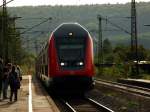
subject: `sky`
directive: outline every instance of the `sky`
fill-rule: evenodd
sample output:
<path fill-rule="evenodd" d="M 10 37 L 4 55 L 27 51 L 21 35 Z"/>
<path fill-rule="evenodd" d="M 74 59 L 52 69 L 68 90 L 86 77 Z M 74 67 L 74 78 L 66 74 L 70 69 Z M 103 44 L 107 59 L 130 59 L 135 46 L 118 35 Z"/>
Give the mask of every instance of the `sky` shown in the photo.
<path fill-rule="evenodd" d="M 52 6 L 57 5 L 77 5 L 92 4 L 106 4 L 111 3 L 109 4 L 123 3 L 123 4 L 132 1 L 130 0 L 15 0 L 10 3 L 6 5 L 11 6 L 30 6 L 45 5 L 54 5 Z M 135 0 L 138 2 L 145 1 L 145 2 L 149 2 L 150 0 Z M 3 0 L 0 0 L 0 5 L 1 5 Z M 7 2 L 11 0 L 6 0 Z"/>

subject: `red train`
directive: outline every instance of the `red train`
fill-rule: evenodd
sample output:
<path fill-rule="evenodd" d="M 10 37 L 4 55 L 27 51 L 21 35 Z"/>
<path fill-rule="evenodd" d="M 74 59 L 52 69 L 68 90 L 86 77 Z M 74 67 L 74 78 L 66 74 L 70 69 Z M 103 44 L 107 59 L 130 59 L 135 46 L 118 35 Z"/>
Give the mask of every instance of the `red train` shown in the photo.
<path fill-rule="evenodd" d="M 52 88 L 56 91 L 56 90 L 65 91 L 67 90 L 72 91 L 80 91 L 84 92 L 92 88 L 94 84 L 94 82 L 92 78 L 94 74 L 94 70 L 93 51 L 93 44 L 92 39 L 88 31 L 78 23 L 63 23 L 54 30 L 51 35 L 46 45 L 42 50 L 37 58 L 36 63 L 36 73 L 39 78 L 43 81 L 46 86 Z"/>

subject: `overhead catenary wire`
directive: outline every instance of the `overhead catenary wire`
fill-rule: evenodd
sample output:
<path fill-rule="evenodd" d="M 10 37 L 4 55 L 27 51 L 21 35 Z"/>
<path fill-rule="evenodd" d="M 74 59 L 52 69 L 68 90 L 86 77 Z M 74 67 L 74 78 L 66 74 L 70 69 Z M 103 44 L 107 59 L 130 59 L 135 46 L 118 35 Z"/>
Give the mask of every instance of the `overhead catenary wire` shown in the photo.
<path fill-rule="evenodd" d="M 15 0 L 11 0 L 9 1 L 4 4 L 0 5 L 1 8 L 2 6 L 7 4 Z"/>
<path fill-rule="evenodd" d="M 122 31 L 123 31 L 128 34 L 131 35 L 131 32 L 130 32 L 116 24 L 112 22 L 107 18 L 105 18 L 101 16 L 102 20 L 104 20 L 109 23 L 113 26 L 121 30 Z"/>
<path fill-rule="evenodd" d="M 38 37 L 48 32 L 44 32 L 42 31 L 37 35 L 36 35 L 29 39 L 29 38 L 23 42 L 30 40 L 28 41 L 34 41 L 36 39 L 33 37 Z M 22 39 L 27 39 L 25 37 Z"/>
<path fill-rule="evenodd" d="M 20 33 L 21 34 L 23 34 L 35 28 L 36 27 L 37 27 L 46 22 L 52 19 L 50 16 L 49 18 L 48 18 L 45 20 L 37 24 L 26 30 Z"/>
<path fill-rule="evenodd" d="M 27 18 L 22 18 L 18 20 L 39 20 L 44 19 L 48 19 L 50 17 L 43 17 L 45 18 L 41 17 L 31 17 Z"/>
<path fill-rule="evenodd" d="M 29 32 L 23 33 L 28 35 L 33 34 L 42 33 L 40 32 L 45 33 L 49 32 L 50 31 L 33 31 Z"/>
<path fill-rule="evenodd" d="M 25 45 L 26 42 L 26 47 L 25 48 L 27 48 L 28 50 L 34 48 L 35 49 L 35 53 L 38 54 L 38 51 L 40 48 L 42 48 L 43 44 L 45 43 L 45 41 L 40 41 L 40 40 L 34 39 L 34 37 L 39 36 L 45 34 L 46 32 L 43 32 L 41 31 L 41 33 L 29 39 L 29 38 L 25 40 L 23 43 Z M 35 46 L 32 45 L 31 43 L 34 43 Z M 31 42 L 32 41 L 32 42 Z M 38 41 L 39 41 L 39 42 Z M 30 43 L 30 44 L 29 44 Z M 31 46 L 30 46 L 31 45 Z"/>

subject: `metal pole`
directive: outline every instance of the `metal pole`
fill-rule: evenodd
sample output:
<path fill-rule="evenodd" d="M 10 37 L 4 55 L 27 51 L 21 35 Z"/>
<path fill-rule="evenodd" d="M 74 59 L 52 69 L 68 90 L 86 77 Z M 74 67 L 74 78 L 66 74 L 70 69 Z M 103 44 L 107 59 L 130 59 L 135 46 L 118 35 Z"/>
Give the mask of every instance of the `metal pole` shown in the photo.
<path fill-rule="evenodd" d="M 132 73 L 138 75 L 139 75 L 139 71 L 138 62 L 139 62 L 138 55 L 138 49 L 137 34 L 137 27 L 136 12 L 136 7 L 135 0 L 132 0 L 131 3 L 131 47 L 132 57 L 132 61 L 135 61 L 136 59 L 135 73 L 134 72 L 133 67 L 132 69 Z"/>
<path fill-rule="evenodd" d="M 2 24 L 2 26 L 0 28 L 0 54 L 3 58 L 3 15 L 0 16 L 0 20 Z"/>
<path fill-rule="evenodd" d="M 102 75 L 103 73 L 103 45 L 102 32 L 102 19 L 101 15 L 98 15 L 99 25 L 99 32 L 98 45 L 98 63 L 100 64 L 99 69 L 99 71 Z"/>
<path fill-rule="evenodd" d="M 3 15 L 2 20 L 2 36 L 3 34 L 2 39 L 3 42 L 2 47 L 3 45 L 2 50 L 2 54 L 5 62 L 8 61 L 8 39 L 7 35 L 8 37 L 7 32 L 8 25 L 7 22 L 7 13 L 6 4 L 6 0 L 3 0 L 3 11 L 2 15 L 3 13 L 2 17 Z"/>

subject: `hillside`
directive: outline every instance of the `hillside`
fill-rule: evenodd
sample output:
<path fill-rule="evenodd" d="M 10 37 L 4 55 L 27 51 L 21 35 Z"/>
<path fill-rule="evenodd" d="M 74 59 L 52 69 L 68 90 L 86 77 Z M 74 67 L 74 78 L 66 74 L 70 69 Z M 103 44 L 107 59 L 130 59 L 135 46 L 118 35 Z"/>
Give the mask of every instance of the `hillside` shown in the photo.
<path fill-rule="evenodd" d="M 46 6 L 30 7 L 32 6 L 26 7 L 12 7 L 8 9 L 11 16 L 16 15 L 23 18 L 17 20 L 16 22 L 18 27 L 22 27 L 29 28 L 39 23 L 45 19 L 41 19 L 43 18 L 47 18 L 52 17 L 52 20 L 43 24 L 38 27 L 33 29 L 32 31 L 43 31 L 47 33 L 41 33 L 43 34 L 34 33 L 30 33 L 22 35 L 22 38 L 23 36 L 25 40 L 24 44 L 25 43 L 27 39 L 34 40 L 36 39 L 42 42 L 48 39 L 48 36 L 50 33 L 52 31 L 60 24 L 63 22 L 77 22 L 81 24 L 87 28 L 93 37 L 97 38 L 98 36 L 98 24 L 97 15 L 99 14 L 103 16 L 104 17 L 106 17 L 114 23 L 115 23 L 122 27 L 130 32 L 130 4 L 118 4 L 114 5 L 106 4 L 104 5 L 94 5 L 74 6 Z M 139 43 L 144 45 L 146 48 L 150 48 L 149 41 L 150 43 L 150 37 L 149 39 L 150 31 L 150 27 L 145 27 L 144 24 L 150 24 L 149 17 L 150 19 L 150 2 L 148 3 L 138 3 L 137 6 L 137 13 L 138 31 L 138 35 Z M 130 42 L 130 35 L 127 34 L 115 28 L 105 21 L 103 21 L 103 38 L 108 38 L 114 43 L 118 43 L 129 44 Z M 30 47 L 33 47 L 33 42 L 28 43 L 32 46 Z M 25 29 L 21 31 L 25 31 L 27 29 Z"/>

